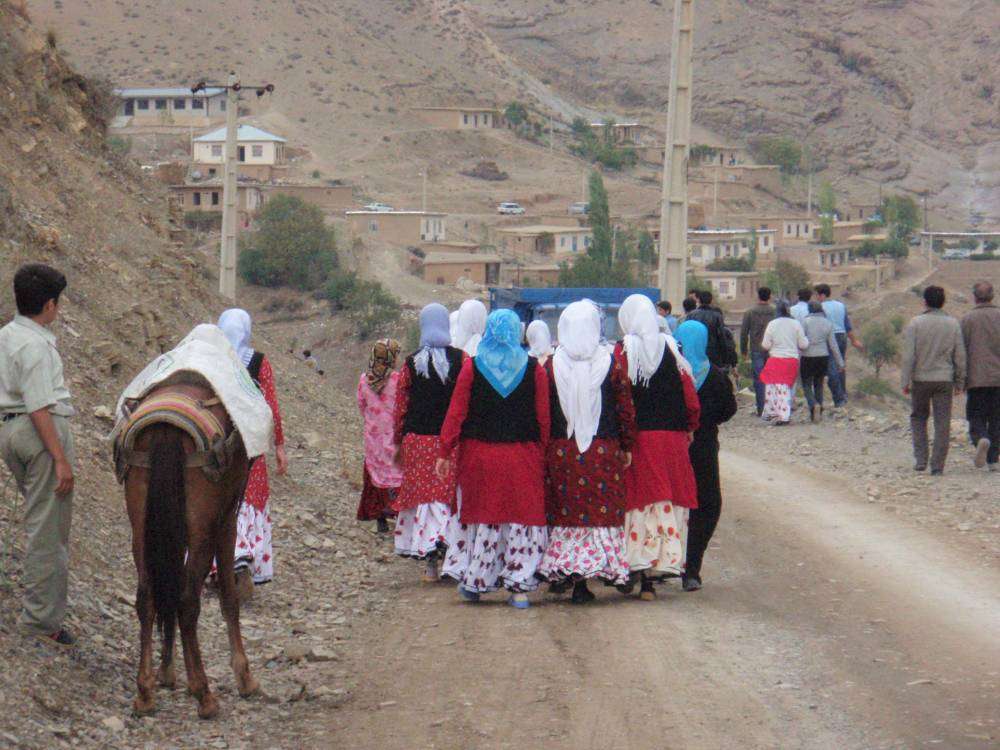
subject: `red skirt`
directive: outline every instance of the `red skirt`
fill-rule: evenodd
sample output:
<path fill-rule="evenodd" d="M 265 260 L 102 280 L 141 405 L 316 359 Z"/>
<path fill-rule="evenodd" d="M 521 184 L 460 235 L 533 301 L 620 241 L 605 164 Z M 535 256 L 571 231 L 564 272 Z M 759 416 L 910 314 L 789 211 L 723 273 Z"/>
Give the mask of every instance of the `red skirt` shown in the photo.
<path fill-rule="evenodd" d="M 440 443 L 438 435 L 420 435 L 411 433 L 404 436 L 402 444 L 403 478 L 399 492 L 392 506 L 397 511 L 414 508 L 426 503 L 435 502 L 445 503 L 454 509 L 456 492 L 456 482 L 454 469 L 446 481 L 442 482 L 435 473 L 436 462 L 439 455 Z"/>
<path fill-rule="evenodd" d="M 643 509 L 653 503 L 669 501 L 678 507 L 697 508 L 697 487 L 689 456 L 689 441 L 687 432 L 658 430 L 642 430 L 637 433 L 636 443 L 633 448 L 633 462 L 626 475 L 627 495 L 626 511 Z"/>
<path fill-rule="evenodd" d="M 395 515 L 391 505 L 397 491 L 395 488 L 382 488 L 375 486 L 365 465 L 364 472 L 363 487 L 357 513 L 357 520 L 368 521 L 386 517 L 391 517 Z"/>
<path fill-rule="evenodd" d="M 799 360 L 795 358 L 785 358 L 769 357 L 765 365 L 760 374 L 760 381 L 766 384 L 792 386 L 795 384 L 799 368 Z"/>
<path fill-rule="evenodd" d="M 561 439 L 550 441 L 547 450 L 546 513 L 549 526 L 568 527 L 608 527 L 623 526 L 626 495 L 624 457 L 617 439 L 595 438 L 586 452 L 581 455 L 575 440 Z"/>
<path fill-rule="evenodd" d="M 459 444 L 458 483 L 461 488 L 462 502 L 460 520 L 462 524 L 518 524 L 528 526 L 546 526 L 543 449 L 540 443 L 532 442 L 506 443 L 489 443 L 465 438 Z"/>

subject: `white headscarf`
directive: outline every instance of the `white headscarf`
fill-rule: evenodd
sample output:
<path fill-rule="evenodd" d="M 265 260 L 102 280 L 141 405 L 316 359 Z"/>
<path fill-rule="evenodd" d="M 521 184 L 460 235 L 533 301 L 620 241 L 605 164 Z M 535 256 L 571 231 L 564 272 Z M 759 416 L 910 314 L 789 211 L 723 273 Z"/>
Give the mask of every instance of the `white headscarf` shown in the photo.
<path fill-rule="evenodd" d="M 529 347 L 529 355 L 539 358 L 543 356 L 547 357 L 552 354 L 552 341 L 550 329 L 546 323 L 540 319 L 536 319 L 529 324 L 526 331 L 526 336 Z"/>
<path fill-rule="evenodd" d="M 665 347 L 669 347 L 675 358 L 679 369 L 691 376 L 691 366 L 682 356 L 673 337 L 660 331 L 654 305 L 646 295 L 634 294 L 625 299 L 619 310 L 618 317 L 619 324 L 624 334 L 623 343 L 628 362 L 628 376 L 632 383 L 647 383 L 659 367 L 662 360 Z"/>
<path fill-rule="evenodd" d="M 249 314 L 246 310 L 238 308 L 231 308 L 222 313 L 217 324 L 237 353 L 244 366 L 249 366 L 255 350 L 250 346 L 252 320 Z"/>
<path fill-rule="evenodd" d="M 567 438 L 574 437 L 580 452 L 585 452 L 590 446 L 599 426 L 602 402 L 601 387 L 611 366 L 612 358 L 608 349 L 600 344 L 601 322 L 598 308 L 592 302 L 585 300 L 569 304 L 559 318 L 558 327 L 559 345 L 553 357 L 553 370 L 560 406 L 567 421 Z"/>
<path fill-rule="evenodd" d="M 449 329 L 452 346 L 457 348 L 456 340 L 458 333 L 458 322 L 459 314 L 458 309 L 449 314 Z"/>
<path fill-rule="evenodd" d="M 459 309 L 456 324 L 456 334 L 453 344 L 456 348 L 460 348 L 470 356 L 476 356 L 477 351 L 486 327 L 487 310 L 484 304 L 479 300 L 472 299 L 464 301 Z"/>

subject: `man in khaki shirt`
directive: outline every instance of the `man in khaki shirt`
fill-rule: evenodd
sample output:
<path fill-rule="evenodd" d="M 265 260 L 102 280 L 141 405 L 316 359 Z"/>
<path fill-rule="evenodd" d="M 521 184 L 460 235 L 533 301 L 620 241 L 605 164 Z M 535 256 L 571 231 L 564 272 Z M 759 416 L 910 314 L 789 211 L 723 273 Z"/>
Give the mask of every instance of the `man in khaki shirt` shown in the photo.
<path fill-rule="evenodd" d="M 69 537 L 72 509 L 74 447 L 68 420 L 74 413 L 54 335 L 47 329 L 58 317 L 59 298 L 66 286 L 64 274 L 40 263 L 21 266 L 13 280 L 18 316 L 0 330 L 0 455 L 10 469 L 26 502 L 25 521 L 27 536 L 27 550 L 23 573 L 24 596 L 19 624 L 24 631 L 61 646 L 72 646 L 76 640 L 63 627 L 67 601 Z"/>

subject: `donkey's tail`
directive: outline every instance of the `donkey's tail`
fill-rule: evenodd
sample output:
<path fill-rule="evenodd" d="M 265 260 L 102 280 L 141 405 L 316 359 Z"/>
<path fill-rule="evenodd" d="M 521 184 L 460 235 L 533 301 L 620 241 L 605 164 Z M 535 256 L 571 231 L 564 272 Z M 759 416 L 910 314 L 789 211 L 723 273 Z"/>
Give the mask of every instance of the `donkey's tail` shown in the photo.
<path fill-rule="evenodd" d="M 187 546 L 185 468 L 186 456 L 182 441 L 183 433 L 173 426 L 158 425 L 150 429 L 154 431 L 150 454 L 150 469 L 147 489 L 144 533 L 146 570 L 151 586 L 157 626 L 161 633 L 173 634 L 185 581 L 185 559 Z"/>

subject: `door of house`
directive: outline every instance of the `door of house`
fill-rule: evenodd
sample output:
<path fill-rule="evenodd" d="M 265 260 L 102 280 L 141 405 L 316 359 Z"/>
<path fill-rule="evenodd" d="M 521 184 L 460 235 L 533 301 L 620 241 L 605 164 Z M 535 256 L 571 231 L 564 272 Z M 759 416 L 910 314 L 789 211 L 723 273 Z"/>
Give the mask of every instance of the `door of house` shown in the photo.
<path fill-rule="evenodd" d="M 134 99 L 126 99 L 124 103 L 124 112 L 126 116 L 134 116 Z"/>
<path fill-rule="evenodd" d="M 240 163 L 244 163 L 246 158 L 246 146 L 238 146 L 238 160 Z"/>

